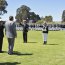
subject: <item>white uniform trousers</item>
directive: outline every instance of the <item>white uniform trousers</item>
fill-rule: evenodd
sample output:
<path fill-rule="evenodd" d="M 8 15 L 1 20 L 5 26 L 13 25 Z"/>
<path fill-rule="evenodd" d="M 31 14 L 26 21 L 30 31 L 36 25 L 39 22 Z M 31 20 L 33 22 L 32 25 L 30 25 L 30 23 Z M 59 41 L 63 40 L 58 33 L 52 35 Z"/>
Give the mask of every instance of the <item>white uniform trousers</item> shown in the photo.
<path fill-rule="evenodd" d="M 47 41 L 48 33 L 44 33 L 42 34 L 43 38 L 43 41 Z"/>

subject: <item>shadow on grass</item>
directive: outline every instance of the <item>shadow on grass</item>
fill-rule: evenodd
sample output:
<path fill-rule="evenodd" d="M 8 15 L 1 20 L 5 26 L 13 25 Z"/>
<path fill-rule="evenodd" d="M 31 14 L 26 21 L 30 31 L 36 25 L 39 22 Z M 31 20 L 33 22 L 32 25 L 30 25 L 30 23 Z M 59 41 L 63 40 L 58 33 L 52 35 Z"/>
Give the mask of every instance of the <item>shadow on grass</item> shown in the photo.
<path fill-rule="evenodd" d="M 49 45 L 60 45 L 58 44 L 46 44 Z"/>
<path fill-rule="evenodd" d="M 38 43 L 36 42 L 26 42 L 29 43 Z"/>
<path fill-rule="evenodd" d="M 26 56 L 30 55 L 33 55 L 33 53 L 21 53 L 17 51 L 14 51 L 13 55 L 19 55 L 17 56 L 24 55 L 28 55 Z"/>
<path fill-rule="evenodd" d="M 4 63 L 0 63 L 0 65 L 15 65 L 20 64 L 22 63 L 16 62 L 2 62 Z"/>
<path fill-rule="evenodd" d="M 7 53 L 7 51 L 3 51 L 1 52 L 0 53 Z"/>

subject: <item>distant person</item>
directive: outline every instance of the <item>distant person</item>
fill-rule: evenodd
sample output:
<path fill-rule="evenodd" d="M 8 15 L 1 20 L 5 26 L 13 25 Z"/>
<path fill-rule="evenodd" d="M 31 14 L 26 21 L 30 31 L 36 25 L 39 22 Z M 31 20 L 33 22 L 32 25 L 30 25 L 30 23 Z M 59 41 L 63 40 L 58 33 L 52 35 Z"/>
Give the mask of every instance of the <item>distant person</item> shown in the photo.
<path fill-rule="evenodd" d="M 47 44 L 47 40 L 48 34 L 48 26 L 46 22 L 45 21 L 43 28 L 43 32 L 42 30 L 43 34 L 43 38 L 44 40 L 43 39 L 44 43 L 42 44 Z"/>
<path fill-rule="evenodd" d="M 8 53 L 10 56 L 13 52 L 14 45 L 15 37 L 17 37 L 16 28 L 16 27 L 13 16 L 10 16 L 9 19 L 10 20 L 6 22 L 5 25 L 6 36 L 7 36 L 9 46 L 8 44 Z"/>
<path fill-rule="evenodd" d="M 23 27 L 23 42 L 26 43 L 27 43 L 27 37 L 28 27 L 29 27 L 27 23 L 27 20 L 23 20 L 23 24 L 21 24 Z"/>
<path fill-rule="evenodd" d="M 4 33 L 4 20 L 3 22 L 1 18 L 0 20 L 0 53 L 4 52 L 2 50 L 3 41 Z"/>

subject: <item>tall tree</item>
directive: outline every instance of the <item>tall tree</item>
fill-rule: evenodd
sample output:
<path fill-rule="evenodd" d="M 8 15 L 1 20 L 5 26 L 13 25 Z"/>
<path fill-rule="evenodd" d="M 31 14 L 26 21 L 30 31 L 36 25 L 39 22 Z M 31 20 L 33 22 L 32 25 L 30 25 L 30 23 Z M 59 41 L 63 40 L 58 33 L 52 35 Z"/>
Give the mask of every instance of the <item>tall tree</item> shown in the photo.
<path fill-rule="evenodd" d="M 36 17 L 37 20 L 41 20 L 40 16 L 37 14 Z"/>
<path fill-rule="evenodd" d="M 27 19 L 29 17 L 29 13 L 30 9 L 28 6 L 24 5 L 21 6 L 21 7 L 17 9 L 16 14 L 16 19 L 19 19 L 17 20 L 22 21 L 23 19 Z"/>
<path fill-rule="evenodd" d="M 39 15 L 34 13 L 35 12 L 30 12 L 30 17 L 29 18 L 36 21 L 40 20 L 40 16 Z"/>
<path fill-rule="evenodd" d="M 29 18 L 33 20 L 34 20 L 36 16 L 37 15 L 33 12 L 28 13 L 30 14 L 30 17 Z"/>
<path fill-rule="evenodd" d="M 7 13 L 7 12 L 6 8 L 8 4 L 6 0 L 0 0 L 0 15 L 2 15 L 6 13 Z"/>
<path fill-rule="evenodd" d="M 65 22 L 65 9 L 62 14 L 62 22 Z"/>
<path fill-rule="evenodd" d="M 45 20 L 48 22 L 52 22 L 53 21 L 53 17 L 51 16 L 45 16 Z"/>

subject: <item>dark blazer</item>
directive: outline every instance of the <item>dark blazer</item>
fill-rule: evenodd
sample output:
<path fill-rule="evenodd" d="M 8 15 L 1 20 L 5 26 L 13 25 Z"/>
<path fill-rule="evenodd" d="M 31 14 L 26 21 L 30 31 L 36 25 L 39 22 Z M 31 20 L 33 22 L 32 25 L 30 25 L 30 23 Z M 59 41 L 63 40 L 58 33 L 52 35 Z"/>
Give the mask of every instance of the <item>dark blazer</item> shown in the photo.
<path fill-rule="evenodd" d="M 42 32 L 44 33 L 48 33 L 48 29 L 49 31 L 48 26 L 45 27 L 46 29 L 47 30 Z"/>
<path fill-rule="evenodd" d="M 28 26 L 29 28 L 28 24 L 24 24 L 26 25 L 23 25 L 23 32 L 28 32 Z"/>
<path fill-rule="evenodd" d="M 0 38 L 4 37 L 4 31 L 3 33 L 4 29 L 4 26 L 2 25 L 0 25 Z"/>

